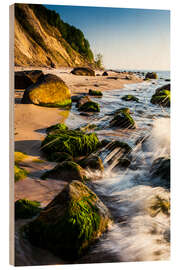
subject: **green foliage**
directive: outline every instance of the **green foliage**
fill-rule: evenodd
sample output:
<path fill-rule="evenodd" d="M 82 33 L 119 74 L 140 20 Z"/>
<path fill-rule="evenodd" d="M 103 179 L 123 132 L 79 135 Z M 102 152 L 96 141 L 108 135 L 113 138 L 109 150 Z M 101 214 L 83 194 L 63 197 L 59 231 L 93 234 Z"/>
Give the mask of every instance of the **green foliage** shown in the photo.
<path fill-rule="evenodd" d="M 80 111 L 89 112 L 100 112 L 100 107 L 98 103 L 92 101 L 88 101 L 90 102 L 87 102 L 80 106 L 79 109 Z"/>
<path fill-rule="evenodd" d="M 95 60 L 95 64 L 97 68 L 102 69 L 103 69 L 103 55 L 100 53 L 96 55 Z"/>
<path fill-rule="evenodd" d="M 39 208 L 40 204 L 38 201 L 32 201 L 25 199 L 21 199 L 15 202 L 15 219 L 22 219 L 31 218 L 36 215 L 42 210 Z"/>
<path fill-rule="evenodd" d="M 132 101 L 139 102 L 139 99 L 136 97 L 132 95 L 126 95 L 122 97 L 122 100 L 128 101 Z"/>
<path fill-rule="evenodd" d="M 17 164 L 14 166 L 14 172 L 15 182 L 16 182 L 25 178 L 28 174 L 28 172 L 24 169 L 20 168 Z"/>
<path fill-rule="evenodd" d="M 88 60 L 88 61 L 93 62 L 94 60 L 93 54 L 90 48 L 89 42 L 85 38 L 83 32 L 73 26 L 66 23 L 60 18 L 59 14 L 52 10 L 47 9 L 47 8 L 42 5 L 35 5 L 31 4 L 30 6 L 32 10 L 33 10 L 40 21 L 46 21 L 52 26 L 56 27 L 62 35 L 62 36 L 70 45 L 74 50 L 78 52 Z"/>
<path fill-rule="evenodd" d="M 75 157 L 89 154 L 97 149 L 99 142 L 99 141 L 95 133 L 86 134 L 80 131 L 72 130 L 60 130 L 55 134 L 51 134 L 47 135 L 45 139 L 43 141 L 41 147 L 42 151 L 43 151 L 49 155 L 55 152 L 64 152 L 69 154 Z"/>
<path fill-rule="evenodd" d="M 100 91 L 98 91 L 90 89 L 88 94 L 92 96 L 96 96 L 101 97 L 103 96 L 103 93 Z"/>

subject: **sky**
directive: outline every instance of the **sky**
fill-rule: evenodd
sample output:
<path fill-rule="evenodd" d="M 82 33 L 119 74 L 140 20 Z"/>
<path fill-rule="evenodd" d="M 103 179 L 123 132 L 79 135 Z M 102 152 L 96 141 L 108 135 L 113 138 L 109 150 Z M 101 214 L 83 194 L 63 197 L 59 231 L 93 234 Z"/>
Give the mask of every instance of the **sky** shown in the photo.
<path fill-rule="evenodd" d="M 89 7 L 68 6 L 54 5 L 44 5 L 49 9 L 54 10 L 59 14 L 62 20 L 78 28 L 84 33 L 85 37 L 89 42 L 94 55 L 101 53 L 103 56 L 103 63 L 106 68 L 133 69 L 156 70 L 170 70 L 170 11 L 166 10 L 135 9 L 117 8 Z"/>

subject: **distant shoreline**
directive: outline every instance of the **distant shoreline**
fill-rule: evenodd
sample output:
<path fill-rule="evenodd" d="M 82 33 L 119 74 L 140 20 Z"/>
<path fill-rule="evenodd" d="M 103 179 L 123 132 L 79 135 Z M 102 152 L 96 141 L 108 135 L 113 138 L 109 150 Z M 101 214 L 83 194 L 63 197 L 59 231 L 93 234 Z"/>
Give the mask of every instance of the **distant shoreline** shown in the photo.
<path fill-rule="evenodd" d="M 89 89 L 97 90 L 102 91 L 112 90 L 119 89 L 123 88 L 125 84 L 130 84 L 139 83 L 143 81 L 143 78 L 138 77 L 136 74 L 131 74 L 130 71 L 129 71 L 125 73 L 118 73 L 114 71 L 108 71 L 108 76 L 102 76 L 102 75 L 104 71 L 97 70 L 95 71 L 96 75 L 96 76 L 80 76 L 74 75 L 70 73 L 73 68 L 69 67 L 63 67 L 56 69 L 47 68 L 39 67 L 14 67 L 14 71 L 33 70 L 41 70 L 46 74 L 50 73 L 59 76 L 66 83 L 70 90 L 73 96 L 74 95 L 82 93 L 88 93 Z M 97 76 L 98 73 L 99 76 Z"/>

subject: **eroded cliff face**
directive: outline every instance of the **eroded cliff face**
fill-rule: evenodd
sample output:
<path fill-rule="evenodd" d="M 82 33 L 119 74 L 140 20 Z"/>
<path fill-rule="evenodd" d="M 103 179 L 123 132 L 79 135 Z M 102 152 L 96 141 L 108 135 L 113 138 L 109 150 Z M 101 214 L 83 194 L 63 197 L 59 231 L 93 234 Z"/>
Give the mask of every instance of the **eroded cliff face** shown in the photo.
<path fill-rule="evenodd" d="M 73 66 L 86 65 L 93 64 L 94 60 L 90 61 L 84 56 L 79 53 L 73 49 L 69 43 L 63 38 L 59 30 L 55 27 L 49 24 L 47 20 L 40 21 L 35 14 L 31 5 L 25 4 L 15 4 L 15 15 L 14 52 L 15 57 L 14 60 L 16 66 L 43 66 L 52 67 L 69 66 Z"/>

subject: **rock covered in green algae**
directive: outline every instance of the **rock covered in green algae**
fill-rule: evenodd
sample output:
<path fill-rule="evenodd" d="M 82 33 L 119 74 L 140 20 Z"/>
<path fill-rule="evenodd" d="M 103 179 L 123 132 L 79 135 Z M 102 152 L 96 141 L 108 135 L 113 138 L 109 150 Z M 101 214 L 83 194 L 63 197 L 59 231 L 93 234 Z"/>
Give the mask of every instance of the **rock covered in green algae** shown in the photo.
<path fill-rule="evenodd" d="M 65 124 L 59 123 L 54 125 L 53 125 L 49 127 L 46 129 L 46 133 L 50 134 L 50 133 L 55 131 L 55 132 L 59 130 L 68 130 L 68 128 Z"/>
<path fill-rule="evenodd" d="M 167 90 L 171 91 L 171 84 L 168 84 L 164 85 L 160 87 L 155 90 L 155 94 L 159 94 L 159 92 L 161 92 L 163 90 Z"/>
<path fill-rule="evenodd" d="M 104 94 L 100 91 L 89 89 L 89 93 L 87 93 L 91 96 L 93 96 L 102 97 L 103 95 Z"/>
<path fill-rule="evenodd" d="M 157 73 L 155 72 L 148 72 L 147 74 L 146 72 L 145 79 L 145 80 L 152 79 L 158 79 Z"/>
<path fill-rule="evenodd" d="M 73 157 L 69 154 L 64 152 L 56 152 L 52 153 L 53 154 L 47 156 L 48 160 L 54 162 L 58 162 L 69 161 L 73 161 Z"/>
<path fill-rule="evenodd" d="M 64 152 L 69 154 L 75 157 L 86 155 L 87 155 L 93 152 L 98 148 L 99 144 L 99 140 L 96 134 L 95 133 L 91 133 L 87 134 L 81 131 L 73 130 L 58 130 L 60 131 L 56 131 L 56 133 L 47 135 L 45 139 L 42 142 L 41 146 L 41 150 L 48 155 L 50 155 L 55 152 Z"/>
<path fill-rule="evenodd" d="M 81 166 L 76 163 L 72 161 L 65 161 L 56 165 L 53 169 L 46 172 L 40 177 L 43 179 L 49 178 L 66 181 L 72 182 L 71 181 L 76 179 L 82 181 L 86 180 L 86 177 L 85 172 L 81 167 Z"/>
<path fill-rule="evenodd" d="M 151 174 L 155 177 L 159 177 L 163 180 L 162 185 L 162 186 L 166 186 L 168 189 L 170 186 L 170 158 L 168 157 L 161 157 L 155 160 L 154 161 L 151 167 L 151 171 L 150 169 Z"/>
<path fill-rule="evenodd" d="M 77 102 L 76 107 L 79 108 L 86 103 L 92 100 L 87 96 L 81 96 L 78 100 L 77 98 Z"/>
<path fill-rule="evenodd" d="M 23 179 L 27 177 L 28 173 L 27 170 L 26 170 L 22 168 L 20 168 L 17 164 L 15 165 L 14 166 L 14 172 L 15 182 L 16 182 Z"/>
<path fill-rule="evenodd" d="M 104 147 L 108 150 L 112 152 L 113 150 L 117 148 L 121 149 L 122 153 L 127 154 L 131 152 L 132 150 L 132 148 L 127 143 L 123 142 L 117 140 L 111 141 L 104 139 L 106 140 L 102 140 L 100 144 L 101 149 L 103 147 Z"/>
<path fill-rule="evenodd" d="M 132 101 L 139 102 L 139 99 L 136 97 L 132 95 L 126 95 L 122 97 L 122 100 L 128 101 Z"/>
<path fill-rule="evenodd" d="M 115 114 L 114 118 L 111 120 L 110 125 L 112 127 L 117 127 L 121 128 L 134 129 L 136 128 L 136 124 L 132 117 L 131 116 L 128 112 L 124 110 L 120 110 L 118 114 Z"/>
<path fill-rule="evenodd" d="M 100 112 L 100 108 L 99 104 L 93 101 L 89 101 L 85 103 L 77 109 L 80 111 L 87 112 Z"/>
<path fill-rule="evenodd" d="M 43 78 L 39 79 L 36 83 L 32 85 L 25 90 L 24 95 L 22 99 L 22 103 L 27 104 L 31 103 L 42 106 L 51 107 L 63 107 L 70 106 L 71 104 L 71 93 L 69 89 L 62 79 L 61 79 L 57 76 L 52 74 L 48 74 L 43 77 Z"/>
<path fill-rule="evenodd" d="M 103 172 L 104 170 L 103 162 L 102 161 L 100 157 L 95 154 L 92 154 L 83 159 L 78 162 L 82 168 L 86 168 L 84 169 L 90 168 L 92 170 L 98 170 Z"/>
<path fill-rule="evenodd" d="M 159 91 L 155 90 L 158 91 L 153 95 L 151 99 L 151 103 L 160 105 L 161 106 L 166 107 L 170 107 L 170 105 L 171 95 L 169 90 L 157 90 Z"/>
<path fill-rule="evenodd" d="M 40 70 L 31 70 L 27 71 L 21 71 L 15 72 L 15 89 L 25 89 L 27 88 L 34 83 L 36 83 L 38 80 L 39 79 L 44 77 L 44 75 L 42 71 Z"/>
<path fill-rule="evenodd" d="M 84 67 L 77 67 L 75 68 L 70 72 L 75 75 L 86 76 L 95 76 L 95 71 L 90 68 Z"/>
<path fill-rule="evenodd" d="M 40 214 L 36 219 L 28 224 L 24 228 L 24 232 L 26 236 L 33 245 L 47 249 L 54 253 L 55 255 L 67 260 L 72 261 L 84 254 L 86 249 L 107 230 L 112 221 L 108 210 L 106 207 L 97 196 L 97 195 L 81 182 L 77 181 L 73 181 L 72 183 L 65 187 L 63 191 L 56 196 L 53 200 Z"/>
<path fill-rule="evenodd" d="M 40 213 L 41 209 L 40 207 L 40 203 L 37 201 L 32 201 L 25 199 L 20 199 L 15 202 L 15 219 L 24 219 L 31 218 L 36 215 Z"/>

